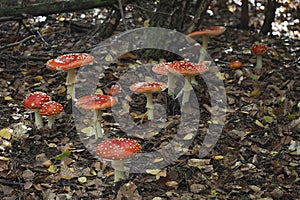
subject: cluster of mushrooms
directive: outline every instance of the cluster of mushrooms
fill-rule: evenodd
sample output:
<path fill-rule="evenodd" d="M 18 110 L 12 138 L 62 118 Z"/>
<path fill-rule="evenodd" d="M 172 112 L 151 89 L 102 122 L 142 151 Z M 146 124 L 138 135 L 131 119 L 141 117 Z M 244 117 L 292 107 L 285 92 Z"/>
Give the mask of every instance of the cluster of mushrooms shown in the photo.
<path fill-rule="evenodd" d="M 202 37 L 202 46 L 198 63 L 193 63 L 186 60 L 174 61 L 170 63 L 163 63 L 157 64 L 152 67 L 153 72 L 169 77 L 167 83 L 159 82 L 139 82 L 130 86 L 131 90 L 136 93 L 142 93 L 146 95 L 147 99 L 146 107 L 148 120 L 153 120 L 153 93 L 162 91 L 168 87 L 168 95 L 174 98 L 174 90 L 176 87 L 174 77 L 179 74 L 183 76 L 184 80 L 182 105 L 185 105 L 189 100 L 190 92 L 195 81 L 196 76 L 209 70 L 205 60 L 209 37 L 221 34 L 225 31 L 225 27 L 221 26 L 215 26 L 190 33 L 188 36 L 196 40 Z M 102 158 L 107 159 L 112 161 L 112 166 L 114 169 L 114 181 L 116 182 L 125 178 L 124 171 L 124 160 L 133 156 L 141 150 L 141 145 L 135 140 L 127 138 L 112 138 L 102 141 L 95 149 L 96 153 Z M 110 88 L 108 95 L 100 94 L 93 94 L 81 97 L 76 100 L 76 106 L 80 108 L 93 111 L 95 116 L 94 125 L 95 139 L 103 138 L 103 131 L 101 126 L 103 110 L 113 106 L 118 102 L 116 96 L 120 93 L 121 89 L 117 84 Z M 76 68 L 93 63 L 95 59 L 93 56 L 87 53 L 71 53 L 52 59 L 47 62 L 46 67 L 51 70 L 62 70 L 67 71 L 67 78 L 66 82 L 67 90 L 67 99 L 71 99 L 75 100 L 75 94 L 74 85 L 76 81 Z M 63 106 L 56 102 L 52 101 L 48 95 L 42 92 L 35 92 L 28 95 L 24 102 L 24 106 L 29 109 L 33 109 L 35 114 L 35 123 L 37 128 L 41 128 L 43 125 L 42 115 L 47 116 L 49 128 L 53 127 L 54 116 L 63 110 Z M 252 47 L 252 52 L 257 56 L 257 68 L 261 68 L 261 56 L 267 49 L 257 44 Z M 241 65 L 241 63 L 233 63 L 236 65 Z"/>

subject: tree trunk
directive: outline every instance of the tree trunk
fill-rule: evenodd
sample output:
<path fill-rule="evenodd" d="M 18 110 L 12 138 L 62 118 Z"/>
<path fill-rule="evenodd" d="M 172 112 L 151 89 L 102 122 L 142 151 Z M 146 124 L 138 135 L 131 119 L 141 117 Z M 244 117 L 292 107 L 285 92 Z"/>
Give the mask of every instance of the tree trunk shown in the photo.
<path fill-rule="evenodd" d="M 242 0 L 241 12 L 240 21 L 240 28 L 243 29 L 248 29 L 249 21 L 249 4 L 248 0 Z"/>
<path fill-rule="evenodd" d="M 198 0 L 194 1 L 188 0 L 170 0 L 168 1 L 160 1 L 157 7 L 157 11 L 153 15 L 151 18 L 150 25 L 156 27 L 162 27 L 171 29 L 175 29 L 178 31 L 185 33 L 189 33 L 196 29 L 198 29 L 206 12 L 208 7 L 210 4 L 211 0 Z"/>
<path fill-rule="evenodd" d="M 28 5 L 24 7 L 25 6 L 8 7 L 4 8 L 0 8 L 0 20 L 8 19 L 25 18 L 29 16 L 33 16 L 46 15 L 64 12 L 72 12 L 82 10 L 90 9 L 98 7 L 108 6 L 112 6 L 116 4 L 118 0 L 73 0 L 71 1 L 63 1 L 51 2 L 35 4 Z"/>
<path fill-rule="evenodd" d="M 261 30 L 261 33 L 265 35 L 269 32 L 271 31 L 272 27 L 272 22 L 273 22 L 275 18 L 275 14 L 277 7 L 278 3 L 277 0 L 268 0 L 266 8 L 265 17 Z"/>

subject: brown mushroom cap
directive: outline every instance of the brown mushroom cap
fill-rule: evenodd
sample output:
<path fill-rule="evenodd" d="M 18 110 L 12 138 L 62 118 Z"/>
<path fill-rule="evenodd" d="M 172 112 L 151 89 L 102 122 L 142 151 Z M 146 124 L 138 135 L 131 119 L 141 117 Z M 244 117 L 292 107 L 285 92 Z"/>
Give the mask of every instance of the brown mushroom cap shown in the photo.
<path fill-rule="evenodd" d="M 231 70 L 232 69 L 238 69 L 242 67 L 242 62 L 237 60 L 236 61 L 232 61 L 229 66 Z"/>
<path fill-rule="evenodd" d="M 63 106 L 59 103 L 54 101 L 50 101 L 45 103 L 41 106 L 40 110 L 40 114 L 45 116 L 49 116 L 58 114 L 63 110 Z"/>
<path fill-rule="evenodd" d="M 50 101 L 50 96 L 45 93 L 41 92 L 33 92 L 35 93 L 30 93 L 24 101 L 23 103 L 24 107 L 28 108 L 29 109 L 38 109 L 45 103 L 49 101 Z"/>
<path fill-rule="evenodd" d="M 140 144 L 136 141 L 131 139 L 123 138 L 111 138 L 113 139 L 108 139 L 104 141 L 97 145 L 96 152 L 100 157 L 107 159 L 114 160 L 120 160 L 132 157 L 134 155 L 139 152 L 141 148 Z"/>
<path fill-rule="evenodd" d="M 152 93 L 161 91 L 168 86 L 166 84 L 162 82 L 138 82 L 130 86 L 130 90 L 131 90 L 137 93 Z"/>
<path fill-rule="evenodd" d="M 80 67 L 81 66 L 88 64 L 94 61 L 94 57 L 91 55 L 87 53 L 73 53 L 69 54 L 66 54 L 58 57 L 54 59 L 49 60 L 46 65 L 47 68 L 51 70 L 66 70 Z"/>
<path fill-rule="evenodd" d="M 76 105 L 84 109 L 91 110 L 100 110 L 108 108 L 114 106 L 117 102 L 115 98 L 111 96 L 100 94 L 92 94 L 92 95 L 81 97 L 76 103 Z"/>
<path fill-rule="evenodd" d="M 200 38 L 204 35 L 211 36 L 216 36 L 221 34 L 227 29 L 223 26 L 210 26 L 212 27 L 208 27 L 204 29 L 192 32 L 193 33 L 188 34 L 188 36 L 196 40 Z"/>
<path fill-rule="evenodd" d="M 200 73 L 202 73 L 208 70 L 209 68 L 202 63 L 195 63 L 189 62 L 185 60 L 180 60 L 182 61 L 175 61 L 168 65 L 168 69 L 170 72 L 185 75 L 196 75 Z"/>

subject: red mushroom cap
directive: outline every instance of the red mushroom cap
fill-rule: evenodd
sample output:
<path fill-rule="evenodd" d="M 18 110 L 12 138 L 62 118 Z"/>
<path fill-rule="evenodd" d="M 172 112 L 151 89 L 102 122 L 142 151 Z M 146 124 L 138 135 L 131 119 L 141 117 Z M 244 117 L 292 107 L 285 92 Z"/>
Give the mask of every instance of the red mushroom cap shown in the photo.
<path fill-rule="evenodd" d="M 152 67 L 152 71 L 158 74 L 165 75 L 169 74 L 168 73 L 168 72 L 167 68 L 168 64 L 162 63 L 160 64 L 156 64 Z"/>
<path fill-rule="evenodd" d="M 121 87 L 118 85 L 112 85 L 108 93 L 109 93 L 110 96 L 115 96 L 121 93 Z"/>
<path fill-rule="evenodd" d="M 140 144 L 136 141 L 131 139 L 123 138 L 111 138 L 113 139 L 108 139 L 104 141 L 97 145 L 96 152 L 100 157 L 107 159 L 114 160 L 120 160 L 132 157 L 134 155 L 139 152 L 141 148 Z"/>
<path fill-rule="evenodd" d="M 188 34 L 188 36 L 196 40 L 197 39 L 203 36 L 203 35 L 212 36 L 216 36 L 221 34 L 227 29 L 223 26 L 210 26 L 212 27 L 208 27 L 204 29 L 192 32 L 193 33 Z"/>
<path fill-rule="evenodd" d="M 91 110 L 100 110 L 105 109 L 111 107 L 117 103 L 116 99 L 114 97 L 106 95 L 100 94 L 92 94 L 92 95 L 81 97 L 76 103 L 76 105 L 84 109 Z"/>
<path fill-rule="evenodd" d="M 94 57 L 91 55 L 87 53 L 72 53 L 70 54 L 66 54 L 58 57 L 54 59 L 49 60 L 46 65 L 47 68 L 51 70 L 66 70 L 76 68 L 90 63 L 94 61 Z"/>
<path fill-rule="evenodd" d="M 232 69 L 238 69 L 242 67 L 242 62 L 241 62 L 237 60 L 236 61 L 232 61 L 229 66 L 231 70 Z"/>
<path fill-rule="evenodd" d="M 58 114 L 63 110 L 63 106 L 59 103 L 54 101 L 50 101 L 45 103 L 41 106 L 40 110 L 40 114 L 45 116 L 49 116 Z"/>
<path fill-rule="evenodd" d="M 138 93 L 152 93 L 161 91 L 168 86 L 167 85 L 167 84 L 160 82 L 139 82 L 130 86 L 130 90 L 131 90 Z"/>
<path fill-rule="evenodd" d="M 187 62 L 189 61 L 183 60 L 181 61 L 175 61 L 168 65 L 168 69 L 170 72 L 185 75 L 196 75 L 200 73 L 202 73 L 208 70 L 209 68 L 202 63 L 201 64 L 197 63 Z"/>
<path fill-rule="evenodd" d="M 266 53 L 268 49 L 266 45 L 259 43 L 255 44 L 253 44 L 251 48 L 252 53 L 256 55 L 262 55 Z"/>
<path fill-rule="evenodd" d="M 38 109 L 45 103 L 51 100 L 49 95 L 45 94 L 47 93 L 39 92 L 33 92 L 35 93 L 30 93 L 24 101 L 23 104 L 26 108 L 31 109 Z"/>

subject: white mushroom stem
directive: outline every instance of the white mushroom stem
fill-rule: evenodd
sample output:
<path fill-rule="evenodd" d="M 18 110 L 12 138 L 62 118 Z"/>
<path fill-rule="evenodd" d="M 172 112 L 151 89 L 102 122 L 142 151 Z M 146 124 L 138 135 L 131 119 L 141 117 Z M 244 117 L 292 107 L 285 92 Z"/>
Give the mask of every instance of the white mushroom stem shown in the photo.
<path fill-rule="evenodd" d="M 189 102 L 190 92 L 192 90 L 191 81 L 191 76 L 187 75 L 184 76 L 185 80 L 185 81 L 183 89 L 184 92 L 183 95 L 182 105 L 185 105 L 185 103 Z"/>
<path fill-rule="evenodd" d="M 114 182 L 117 182 L 121 180 L 121 179 L 125 179 L 124 166 L 124 161 L 122 160 L 113 160 L 112 162 L 112 166 L 114 169 Z"/>
<path fill-rule="evenodd" d="M 202 46 L 200 51 L 200 55 L 198 63 L 199 63 L 205 59 L 203 58 L 205 58 L 208 46 L 208 44 L 209 36 L 207 35 L 203 35 L 202 40 Z"/>
<path fill-rule="evenodd" d="M 196 80 L 196 76 L 192 76 L 191 79 L 191 84 L 196 85 L 198 85 L 198 82 Z"/>
<path fill-rule="evenodd" d="M 153 108 L 153 94 L 151 93 L 147 93 L 145 94 L 147 98 L 147 102 L 146 106 L 147 110 L 148 120 L 152 120 L 154 119 Z"/>
<path fill-rule="evenodd" d="M 43 120 L 41 115 L 40 114 L 39 109 L 34 109 L 35 117 L 35 124 L 37 129 L 39 129 L 43 127 Z"/>
<path fill-rule="evenodd" d="M 95 118 L 94 125 L 95 135 L 95 139 L 101 138 L 103 137 L 103 133 L 101 123 L 102 125 L 101 121 L 102 123 L 102 111 L 100 110 L 95 110 Z"/>
<path fill-rule="evenodd" d="M 259 72 L 262 68 L 262 55 L 257 55 L 256 66 L 256 70 Z"/>
<path fill-rule="evenodd" d="M 48 116 L 46 117 L 48 121 L 48 127 L 51 129 L 53 127 L 54 121 L 54 116 L 52 115 L 53 116 Z"/>
<path fill-rule="evenodd" d="M 67 72 L 66 84 L 67 86 L 67 99 L 74 99 L 75 97 L 75 90 L 74 86 L 76 81 L 76 73 L 75 69 L 69 69 Z"/>
<path fill-rule="evenodd" d="M 168 83 L 167 81 L 168 89 L 168 95 L 172 96 L 173 97 L 174 97 L 175 83 L 175 78 L 173 74 L 172 73 L 168 73 Z"/>

